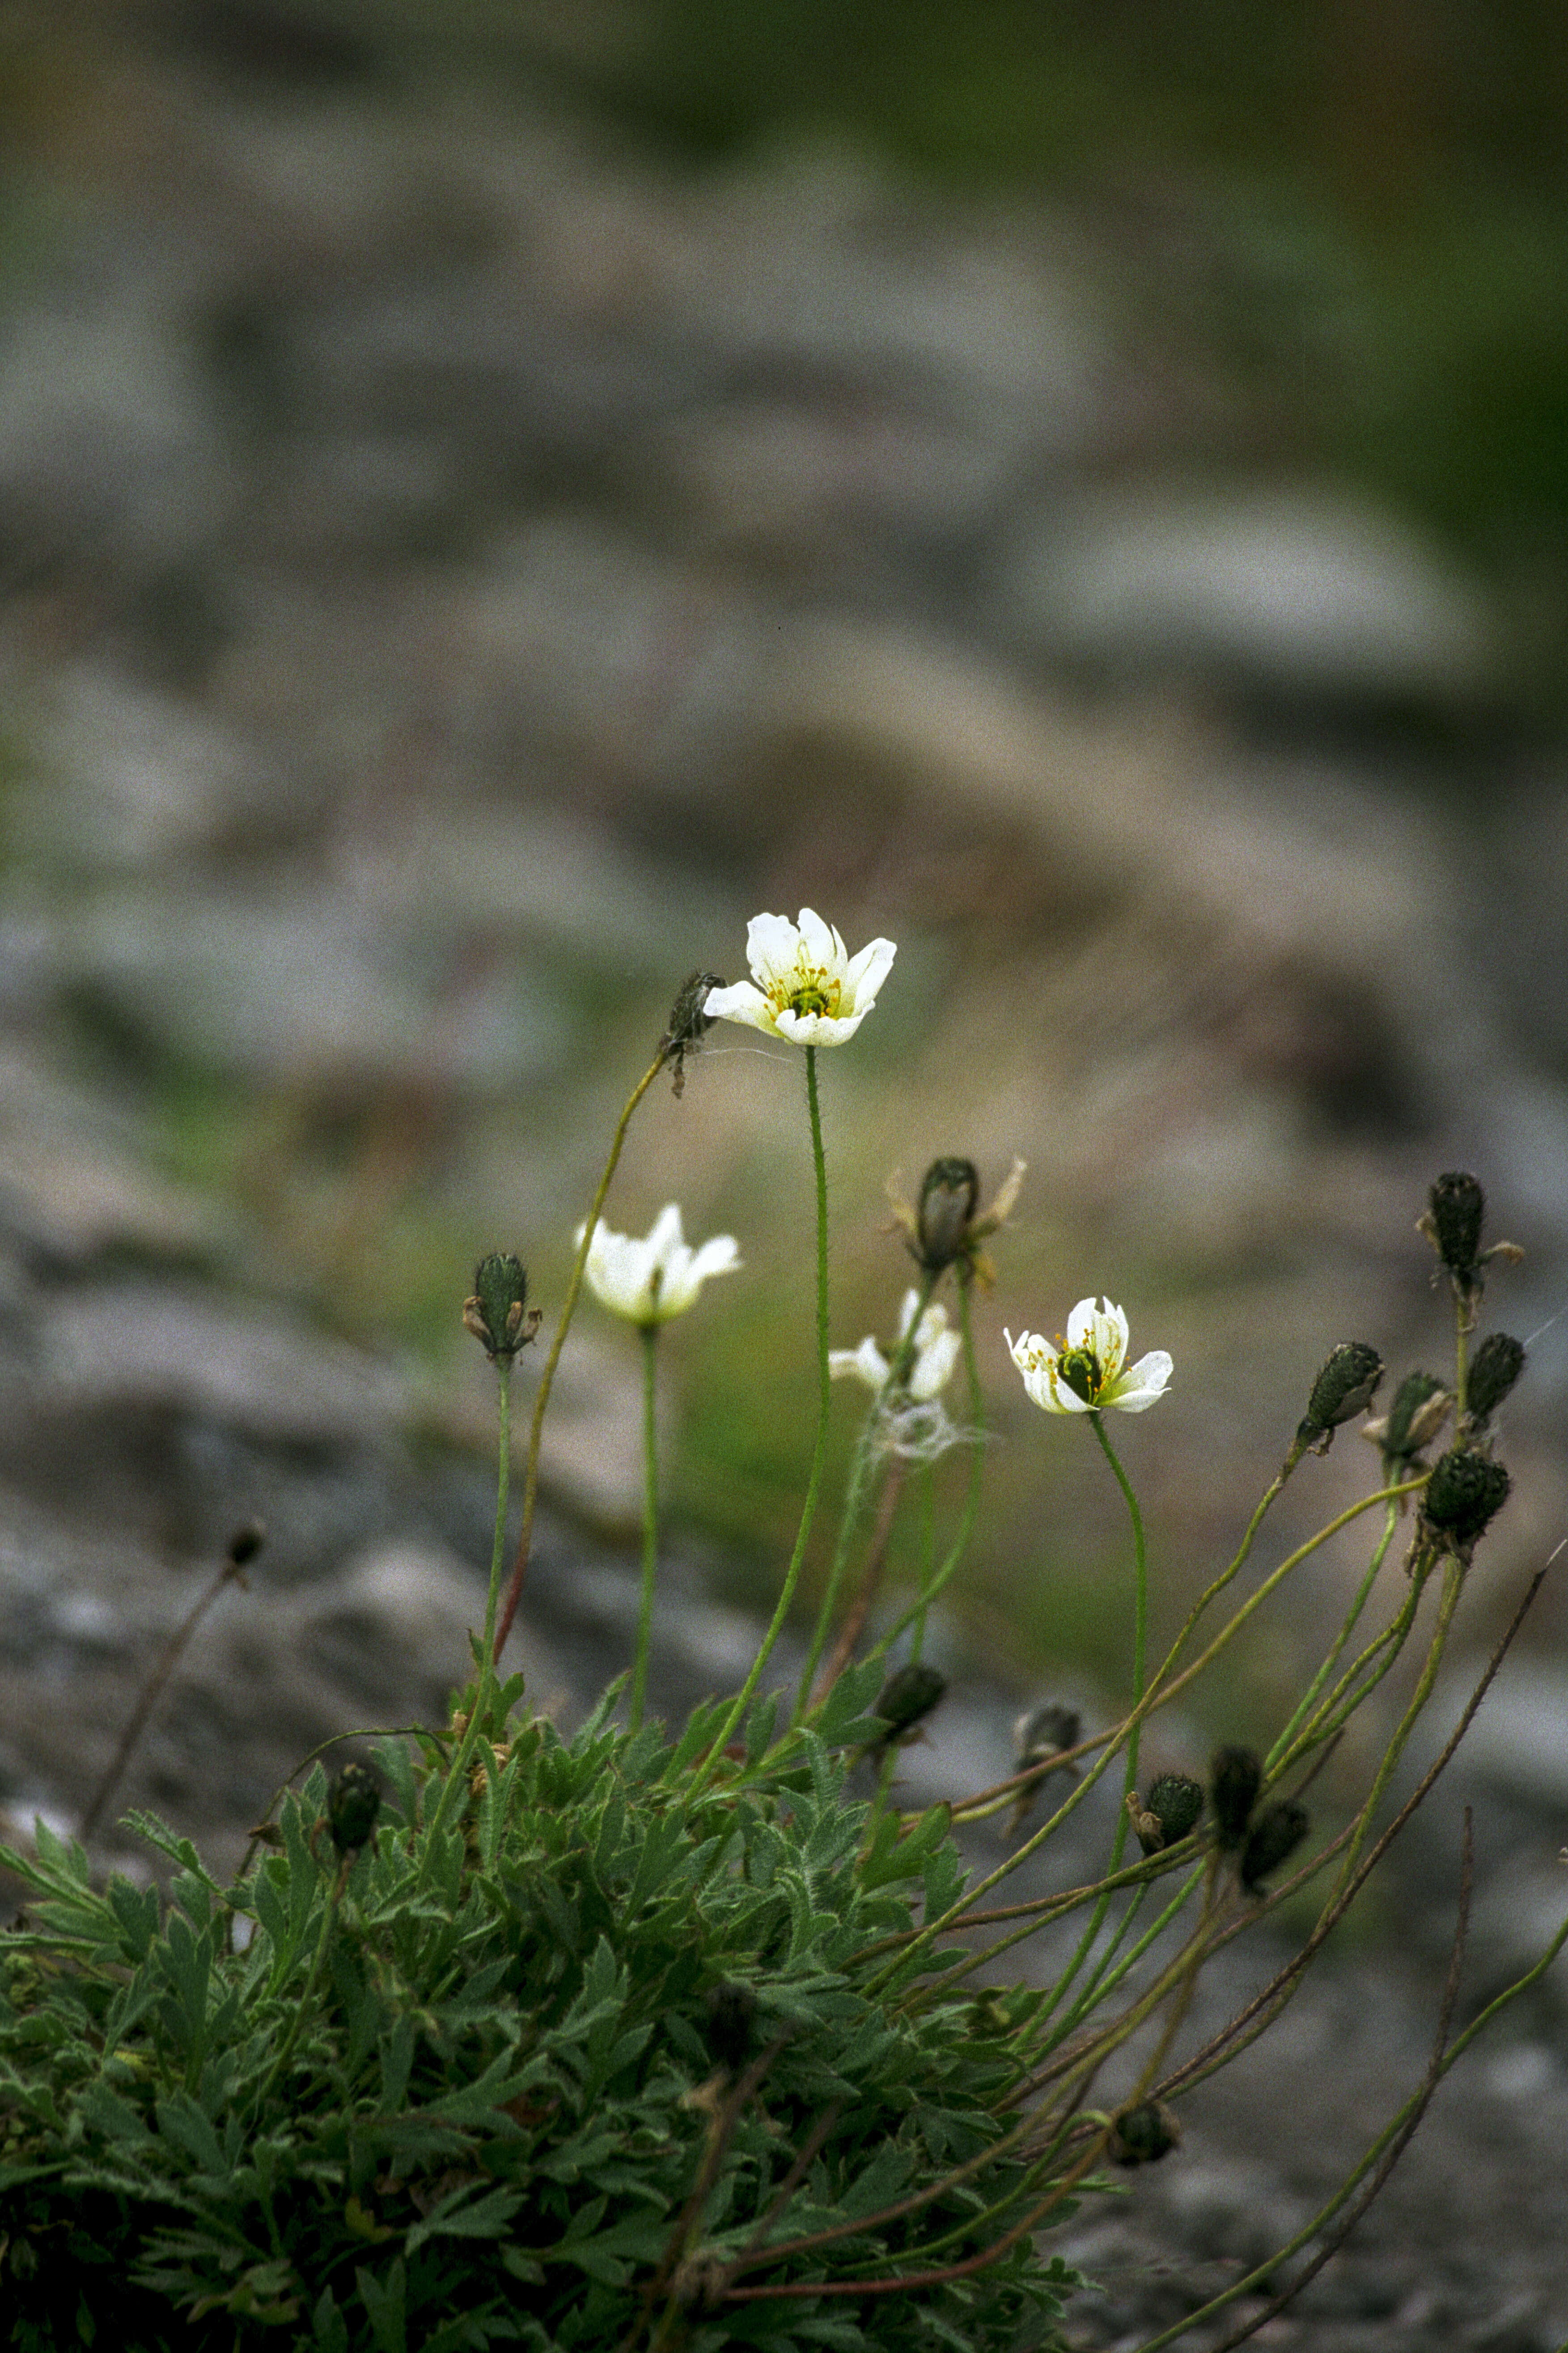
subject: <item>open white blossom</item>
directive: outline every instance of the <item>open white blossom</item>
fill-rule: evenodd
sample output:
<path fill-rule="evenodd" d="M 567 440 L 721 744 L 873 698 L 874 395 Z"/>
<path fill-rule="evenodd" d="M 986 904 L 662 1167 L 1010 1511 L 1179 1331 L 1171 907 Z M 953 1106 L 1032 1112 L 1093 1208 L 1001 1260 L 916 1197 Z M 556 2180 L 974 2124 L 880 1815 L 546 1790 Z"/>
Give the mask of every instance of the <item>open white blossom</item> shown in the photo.
<path fill-rule="evenodd" d="M 935 1303 L 928 1306 L 915 1331 L 915 1351 L 903 1393 L 917 1405 L 935 1399 L 951 1376 L 963 1348 L 961 1334 L 950 1328 L 946 1310 Z M 829 1351 L 829 1366 L 832 1376 L 854 1375 L 878 1393 L 886 1386 L 892 1365 L 869 1335 L 853 1350 Z M 905 1295 L 900 1314 L 899 1341 L 907 1339 L 918 1303 L 918 1293 L 911 1288 Z"/>
<path fill-rule="evenodd" d="M 803 1046 L 837 1045 L 852 1037 L 873 1003 L 896 955 L 895 943 L 879 936 L 850 958 L 840 933 L 809 908 L 801 909 L 797 926 L 783 915 L 759 914 L 748 925 L 747 953 L 753 980 L 710 990 L 703 1007 L 706 1017 L 742 1022 Z"/>
<path fill-rule="evenodd" d="M 712 1237 L 694 1250 L 684 1240 L 679 1207 L 672 1202 L 662 1209 L 646 1239 L 611 1231 L 601 1219 L 595 1226 L 584 1267 L 586 1282 L 597 1300 L 613 1313 L 643 1327 L 661 1324 L 689 1310 L 709 1277 L 738 1270 L 741 1264 L 737 1241 L 730 1234 Z M 580 1247 L 584 1229 L 579 1227 L 576 1239 Z"/>
<path fill-rule="evenodd" d="M 1072 1415 L 1109 1408 L 1130 1412 L 1143 1411 L 1164 1394 L 1173 1368 L 1173 1358 L 1163 1350 L 1150 1351 L 1134 1365 L 1127 1366 L 1128 1324 L 1123 1311 L 1107 1299 L 1079 1301 L 1068 1320 L 1066 1337 L 1050 1344 L 1043 1336 L 1025 1331 L 1016 1341 L 1004 1333 L 1032 1401 L 1047 1411 Z"/>

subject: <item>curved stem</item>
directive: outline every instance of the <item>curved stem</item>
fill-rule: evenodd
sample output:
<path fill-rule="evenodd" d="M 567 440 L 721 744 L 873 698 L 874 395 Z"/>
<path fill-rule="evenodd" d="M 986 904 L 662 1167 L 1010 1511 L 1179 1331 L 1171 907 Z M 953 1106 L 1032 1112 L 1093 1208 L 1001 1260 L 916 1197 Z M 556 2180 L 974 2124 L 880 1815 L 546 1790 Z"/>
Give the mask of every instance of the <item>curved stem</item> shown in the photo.
<path fill-rule="evenodd" d="M 510 1456 L 510 1395 L 512 1358 L 499 1354 L 494 1360 L 498 1379 L 498 1465 L 496 1514 L 483 1635 L 479 1650 L 473 1703 L 454 1759 L 443 1783 L 425 1849 L 422 1878 L 438 1850 L 437 1835 L 451 1807 L 465 1788 L 477 1744 L 485 1726 L 490 1698 L 496 1683 L 496 1651 L 495 1629 L 504 1552 L 509 1501 Z"/>
<path fill-rule="evenodd" d="M 973 1339 L 969 1285 L 962 1284 L 959 1291 L 961 1328 L 969 1388 L 971 1468 L 963 1511 L 954 1540 L 935 1576 L 923 1584 L 920 1594 L 867 1654 L 868 1658 L 885 1654 L 911 1623 L 918 1623 L 922 1636 L 929 1609 L 951 1582 L 967 1552 L 979 1513 L 986 1436 L 984 1415 L 984 1401 Z"/>
<path fill-rule="evenodd" d="M 641 1728 L 644 1711 L 657 1567 L 658 1508 L 656 1409 L 656 1366 L 658 1324 L 651 1322 L 640 1327 L 643 1354 L 643 1411 L 644 1503 L 642 1576 L 638 1620 L 630 1700 L 630 1729 L 634 1734 Z"/>
<path fill-rule="evenodd" d="M 628 1098 L 621 1113 L 576 1254 L 554 1336 L 539 1385 L 530 1431 L 524 1474 L 521 1523 L 510 1581 L 493 1644 L 493 1657 L 499 1661 L 517 1609 L 530 1556 L 538 1482 L 538 1466 L 544 1417 L 562 1350 L 580 1294 L 589 1248 L 636 1109 L 668 1059 L 663 1044 Z"/>
<path fill-rule="evenodd" d="M 1135 1588 L 1133 1688 L 1133 1713 L 1128 1737 L 1124 1799 L 1135 1789 L 1142 1720 L 1138 1712 L 1144 1695 L 1147 1664 L 1147 1629 L 1148 1609 L 1146 1541 L 1141 1512 L 1133 1490 L 1105 1430 L 1103 1412 L 1093 1410 L 1088 1418 L 1121 1489 L 1131 1517 L 1135 1552 Z M 1119 1820 L 1110 1869 L 1118 1869 L 1129 1828 L 1129 1815 L 1124 1802 Z"/>
<path fill-rule="evenodd" d="M 695 1799 L 711 1777 L 755 1693 L 766 1663 L 784 1629 L 799 1579 L 820 1489 L 830 1406 L 830 1374 L 828 1356 L 827 1187 L 814 1046 L 805 1048 L 808 1108 L 815 1169 L 816 1202 L 816 1329 L 818 1368 L 818 1414 L 812 1461 L 800 1524 L 775 1609 L 742 1687 L 730 1709 L 703 1764 L 696 1769 L 687 1795 Z"/>
<path fill-rule="evenodd" d="M 1363 1610 L 1390 1546 L 1399 1515 L 1399 1505 L 1391 1502 L 1386 1508 L 1384 1530 L 1350 1609 L 1340 1627 L 1330 1650 L 1297 1708 L 1273 1745 L 1266 1760 L 1266 1773 L 1274 1776 L 1301 1724 L 1308 1719 Z"/>

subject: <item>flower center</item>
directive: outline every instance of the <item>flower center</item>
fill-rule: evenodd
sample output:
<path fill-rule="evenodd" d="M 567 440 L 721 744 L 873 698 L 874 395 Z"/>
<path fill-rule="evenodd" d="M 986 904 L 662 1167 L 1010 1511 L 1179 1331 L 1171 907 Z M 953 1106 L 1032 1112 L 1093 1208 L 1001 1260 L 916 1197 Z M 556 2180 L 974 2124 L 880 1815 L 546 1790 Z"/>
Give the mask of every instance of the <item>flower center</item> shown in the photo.
<path fill-rule="evenodd" d="M 832 1018 L 837 1014 L 841 993 L 841 983 L 824 972 L 816 971 L 800 976 L 784 997 L 783 1009 L 788 1009 L 799 1015 Z"/>
<path fill-rule="evenodd" d="M 1092 1348 L 1086 1346 L 1059 1349 L 1058 1363 L 1058 1377 L 1087 1405 L 1094 1405 L 1103 1385 L 1104 1376 L 1099 1359 Z"/>

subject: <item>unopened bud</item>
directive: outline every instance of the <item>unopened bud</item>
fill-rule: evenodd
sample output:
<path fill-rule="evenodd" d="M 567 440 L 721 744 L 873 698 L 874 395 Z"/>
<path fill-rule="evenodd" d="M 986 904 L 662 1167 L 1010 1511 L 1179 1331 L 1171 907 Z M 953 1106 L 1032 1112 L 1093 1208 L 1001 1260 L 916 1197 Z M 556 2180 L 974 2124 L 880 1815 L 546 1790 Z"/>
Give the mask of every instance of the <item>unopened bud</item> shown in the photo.
<path fill-rule="evenodd" d="M 227 1563 L 236 1571 L 243 1569 L 257 1556 L 265 1543 L 266 1532 L 264 1524 L 258 1519 L 240 1525 L 232 1535 L 226 1551 Z"/>
<path fill-rule="evenodd" d="M 1472 1422 L 1484 1422 L 1512 1389 L 1525 1366 L 1526 1352 L 1522 1343 L 1507 1334 L 1491 1334 L 1479 1345 L 1471 1363 L 1466 1390 L 1466 1409 Z"/>
<path fill-rule="evenodd" d="M 1164 2103 L 1148 2099 L 1121 2112 L 1115 2119 L 1108 2149 L 1113 2162 L 1125 2168 L 1157 2161 L 1181 2144 L 1182 2133 L 1178 2119 Z"/>
<path fill-rule="evenodd" d="M 463 1314 L 465 1328 L 482 1344 L 491 1357 L 510 1360 L 534 1337 L 541 1318 L 539 1310 L 527 1311 L 527 1274 L 521 1263 L 514 1254 L 491 1252 L 482 1259 L 476 1269 L 473 1294 L 465 1302 Z"/>
<path fill-rule="evenodd" d="M 1304 1433 L 1327 1433 L 1368 1406 L 1383 1375 L 1383 1361 L 1377 1351 L 1365 1342 L 1352 1341 L 1340 1344 L 1331 1351 L 1314 1381 L 1301 1428 Z"/>
<path fill-rule="evenodd" d="M 1364 1434 L 1380 1446 L 1386 1463 L 1393 1467 L 1410 1461 L 1435 1437 L 1446 1419 L 1453 1401 L 1449 1391 L 1437 1377 L 1418 1369 L 1404 1377 L 1386 1415 L 1377 1424 L 1368 1424 Z"/>
<path fill-rule="evenodd" d="M 1205 1802 L 1205 1793 L 1199 1782 L 1184 1774 L 1167 1773 L 1156 1777 L 1134 1815 L 1134 1828 L 1144 1854 L 1154 1853 L 1189 1835 L 1201 1816 Z"/>
<path fill-rule="evenodd" d="M 751 2045 L 756 2005 L 755 1994 L 744 1985 L 725 1981 L 711 1987 L 705 2002 L 705 2036 L 716 2062 L 731 2075 L 738 2073 L 745 2062 Z"/>
<path fill-rule="evenodd" d="M 1241 1746 L 1226 1746 L 1215 1751 L 1210 1764 L 1210 1800 L 1215 1819 L 1220 1847 L 1227 1849 L 1241 1845 L 1262 1780 L 1261 1763 L 1256 1752 Z"/>
<path fill-rule="evenodd" d="M 963 1254 L 969 1237 L 969 1229 L 978 1202 L 979 1180 L 975 1166 L 966 1158 L 946 1157 L 932 1162 L 922 1181 L 917 1216 L 917 1258 L 928 1272 L 938 1273 Z"/>
<path fill-rule="evenodd" d="M 1453 1546 L 1468 1548 L 1478 1539 L 1507 1499 L 1511 1483 L 1506 1468 L 1488 1456 L 1464 1449 L 1452 1449 L 1440 1457 L 1431 1474 L 1422 1502 L 1422 1515 L 1428 1526 Z"/>
<path fill-rule="evenodd" d="M 1241 1852 L 1238 1874 L 1243 1887 L 1248 1894 L 1258 1894 L 1264 1879 L 1290 1855 L 1305 1838 L 1310 1826 L 1308 1810 L 1295 1799 L 1281 1799 L 1266 1808 L 1251 1825 Z"/>
<path fill-rule="evenodd" d="M 1420 1222 L 1458 1289 L 1468 1291 L 1479 1286 L 1480 1249 L 1486 1206 L 1484 1190 L 1477 1178 L 1467 1171 L 1451 1171 L 1441 1174 L 1429 1189 L 1427 1216 Z"/>
<path fill-rule="evenodd" d="M 907 1737 L 936 1708 L 947 1689 L 946 1679 L 940 1671 L 923 1662 L 915 1662 L 900 1668 L 886 1681 L 870 1713 L 888 1726 L 883 1744 L 891 1745 Z"/>
<path fill-rule="evenodd" d="M 726 986 L 721 976 L 700 970 L 689 975 L 676 997 L 660 1045 L 661 1057 L 674 1064 L 673 1090 L 678 1098 L 684 1092 L 686 1054 L 696 1052 L 714 1020 L 705 1010 L 709 994 Z"/>
<path fill-rule="evenodd" d="M 382 1792 L 374 1778 L 365 1766 L 352 1762 L 345 1766 L 332 1785 L 329 1798 L 328 1820 L 331 1840 L 341 1855 L 362 1849 L 372 1833 L 381 1805 Z"/>
<path fill-rule="evenodd" d="M 1081 1718 L 1079 1711 L 1059 1703 L 1047 1703 L 1020 1715 L 1012 1728 L 1016 1770 L 1023 1771 L 1050 1757 L 1077 1746 L 1081 1732 Z"/>

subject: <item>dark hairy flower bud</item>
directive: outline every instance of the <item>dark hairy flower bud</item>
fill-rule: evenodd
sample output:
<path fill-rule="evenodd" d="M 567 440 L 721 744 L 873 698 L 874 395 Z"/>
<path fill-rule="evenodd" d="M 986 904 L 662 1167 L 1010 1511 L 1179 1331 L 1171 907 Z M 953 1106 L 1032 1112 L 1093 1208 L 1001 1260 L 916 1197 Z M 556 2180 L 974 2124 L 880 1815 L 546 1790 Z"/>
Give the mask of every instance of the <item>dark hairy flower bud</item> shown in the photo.
<path fill-rule="evenodd" d="M 725 1980 L 712 1987 L 706 1997 L 704 2021 L 706 2038 L 716 2062 L 733 2076 L 743 2066 L 751 2045 L 757 1998 L 748 1987 Z"/>
<path fill-rule="evenodd" d="M 1440 1457 L 1433 1470 L 1422 1501 L 1422 1514 L 1428 1526 L 1452 1544 L 1466 1547 L 1474 1544 L 1506 1501 L 1511 1484 L 1506 1467 L 1485 1455 L 1464 1449 L 1452 1449 Z"/>
<path fill-rule="evenodd" d="M 1458 1288 L 1468 1291 L 1479 1286 L 1481 1236 L 1486 1208 L 1485 1193 L 1478 1179 L 1468 1172 L 1452 1171 L 1442 1173 L 1429 1188 L 1427 1230 L 1441 1261 Z"/>
<path fill-rule="evenodd" d="M 465 1302 L 463 1314 L 465 1328 L 482 1344 L 490 1356 L 509 1361 L 535 1336 L 540 1319 L 539 1310 L 527 1311 L 527 1274 L 521 1261 L 511 1253 L 489 1252 L 476 1268 L 473 1294 Z"/>
<path fill-rule="evenodd" d="M 1144 1854 L 1156 1852 L 1187 1836 L 1196 1825 L 1205 1806 L 1205 1794 L 1201 1784 L 1185 1774 L 1169 1773 L 1159 1775 L 1152 1784 L 1134 1819 L 1134 1826 Z"/>
<path fill-rule="evenodd" d="M 661 1057 L 674 1065 L 673 1091 L 678 1099 L 684 1092 L 686 1054 L 698 1052 L 702 1039 L 714 1023 L 704 1008 L 710 993 L 725 986 L 722 977 L 710 972 L 698 970 L 689 975 L 676 997 L 660 1045 Z"/>
<path fill-rule="evenodd" d="M 226 1551 L 227 1563 L 237 1571 L 247 1566 L 262 1549 L 266 1536 L 265 1525 L 259 1521 L 254 1520 L 241 1525 L 232 1534 Z"/>
<path fill-rule="evenodd" d="M 946 1692 L 946 1679 L 940 1671 L 921 1661 L 899 1668 L 885 1683 L 870 1712 L 889 1727 L 884 1739 L 889 1744 L 904 1739 L 934 1710 Z"/>
<path fill-rule="evenodd" d="M 1313 1383 L 1302 1427 L 1304 1430 L 1328 1432 L 1367 1407 L 1380 1381 L 1384 1367 L 1379 1352 L 1363 1341 L 1340 1343 L 1330 1354 Z"/>
<path fill-rule="evenodd" d="M 979 1178 L 973 1162 L 959 1157 L 943 1157 L 932 1162 L 922 1181 L 917 1214 L 917 1258 L 928 1272 L 938 1273 L 963 1254 L 969 1239 L 969 1228 L 978 1202 Z"/>
<path fill-rule="evenodd" d="M 1155 2100 L 1147 2100 L 1123 2111 L 1115 2117 L 1109 2149 L 1112 2161 L 1124 2168 L 1158 2161 L 1181 2143 L 1182 2134 L 1179 2121 L 1165 2104 Z"/>
<path fill-rule="evenodd" d="M 1242 1885 L 1247 1894 L 1258 1894 L 1263 1880 L 1301 1843 L 1310 1830 L 1310 1817 L 1306 1809 L 1295 1799 L 1281 1799 L 1267 1807 L 1253 1822 L 1242 1848 L 1238 1869 Z"/>
<path fill-rule="evenodd" d="M 1227 1746 L 1215 1750 L 1210 1764 L 1210 1799 L 1217 1826 L 1219 1844 L 1226 1849 L 1239 1845 L 1243 1841 L 1262 1779 L 1261 1763 L 1256 1752 L 1244 1746 Z"/>
<path fill-rule="evenodd" d="M 1479 1345 L 1470 1365 L 1466 1391 L 1466 1409 L 1472 1422 L 1483 1422 L 1510 1393 L 1525 1367 L 1526 1353 L 1523 1344 L 1510 1335 L 1500 1333 L 1489 1335 Z"/>
<path fill-rule="evenodd" d="M 1079 1712 L 1066 1704 L 1051 1702 L 1022 1714 L 1014 1724 L 1013 1736 L 1017 1771 L 1021 1771 L 1078 1744 L 1082 1730 Z"/>
<path fill-rule="evenodd" d="M 331 1786 L 328 1810 L 328 1821 L 331 1839 L 340 1854 L 346 1854 L 363 1847 L 372 1833 L 382 1801 L 381 1789 L 371 1771 L 362 1764 L 352 1762 L 344 1767 Z"/>
<path fill-rule="evenodd" d="M 1450 1394 L 1440 1377 L 1420 1369 L 1407 1374 L 1401 1382 L 1381 1427 L 1368 1426 L 1366 1435 L 1379 1443 L 1386 1461 L 1394 1465 L 1411 1460 L 1433 1438 L 1446 1418 L 1451 1403 Z"/>

